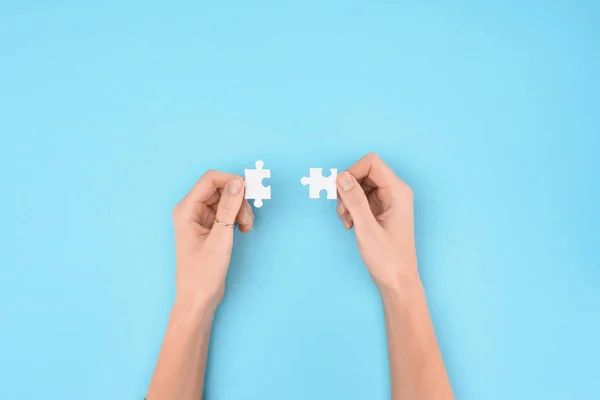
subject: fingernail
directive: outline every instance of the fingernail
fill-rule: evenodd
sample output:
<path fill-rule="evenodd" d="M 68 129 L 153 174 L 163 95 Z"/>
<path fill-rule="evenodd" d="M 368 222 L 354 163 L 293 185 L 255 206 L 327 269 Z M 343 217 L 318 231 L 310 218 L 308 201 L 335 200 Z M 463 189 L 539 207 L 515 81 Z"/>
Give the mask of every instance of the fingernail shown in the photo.
<path fill-rule="evenodd" d="M 341 187 L 343 191 L 348 191 L 352 189 L 354 185 L 354 180 L 350 175 L 348 172 L 343 172 L 343 173 L 339 175 L 338 179 L 340 186 Z"/>
<path fill-rule="evenodd" d="M 227 191 L 231 194 L 236 195 L 240 193 L 242 187 L 242 183 L 240 179 L 235 178 L 231 178 L 233 179 L 230 179 L 226 186 Z"/>
<path fill-rule="evenodd" d="M 350 226 L 350 224 L 348 220 L 346 215 L 342 215 L 341 218 L 343 224 L 346 230 L 348 230 Z"/>

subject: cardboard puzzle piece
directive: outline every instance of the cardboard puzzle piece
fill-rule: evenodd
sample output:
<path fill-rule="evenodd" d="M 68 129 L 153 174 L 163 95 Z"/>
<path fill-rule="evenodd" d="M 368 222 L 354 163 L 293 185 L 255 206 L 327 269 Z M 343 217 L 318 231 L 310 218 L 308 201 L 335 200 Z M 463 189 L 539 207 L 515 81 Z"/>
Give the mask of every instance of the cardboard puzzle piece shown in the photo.
<path fill-rule="evenodd" d="M 330 169 L 331 173 L 327 178 L 322 175 L 323 168 L 310 168 L 309 173 L 309 177 L 303 177 L 300 182 L 305 186 L 310 184 L 309 193 L 309 198 L 316 199 L 320 198 L 320 193 L 323 189 L 327 191 L 327 199 L 336 199 L 337 197 L 336 181 L 337 173 L 337 169 L 333 168 Z"/>
<path fill-rule="evenodd" d="M 263 200 L 267 199 L 271 199 L 271 186 L 263 186 L 262 180 L 271 176 L 269 169 L 263 169 L 265 163 L 261 160 L 257 160 L 255 164 L 256 169 L 245 169 L 245 199 L 254 199 L 254 206 L 259 209 L 263 204 Z"/>

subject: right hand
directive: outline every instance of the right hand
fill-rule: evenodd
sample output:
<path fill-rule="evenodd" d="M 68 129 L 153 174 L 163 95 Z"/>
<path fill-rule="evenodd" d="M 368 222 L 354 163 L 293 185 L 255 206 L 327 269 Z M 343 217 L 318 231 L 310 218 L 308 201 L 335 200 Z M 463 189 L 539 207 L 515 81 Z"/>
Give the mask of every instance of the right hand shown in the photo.
<path fill-rule="evenodd" d="M 360 253 L 380 293 L 400 290 L 408 283 L 419 282 L 414 235 L 413 196 L 411 188 L 399 178 L 395 174 L 376 154 L 369 153 L 337 177 L 337 186 L 340 198 L 336 211 L 347 230 L 354 227 Z"/>

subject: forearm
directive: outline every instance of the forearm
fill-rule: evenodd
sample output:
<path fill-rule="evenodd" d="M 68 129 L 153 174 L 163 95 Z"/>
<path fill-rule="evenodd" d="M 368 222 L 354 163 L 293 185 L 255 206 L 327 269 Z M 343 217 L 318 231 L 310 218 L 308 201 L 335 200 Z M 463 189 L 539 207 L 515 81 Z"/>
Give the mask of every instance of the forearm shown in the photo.
<path fill-rule="evenodd" d="M 169 400 L 173 399 L 184 400 L 199 400 L 202 395 L 207 355 L 214 310 L 207 302 L 189 298 L 178 298 L 173 306 L 158 360 L 150 385 L 147 397 L 148 400 Z"/>
<path fill-rule="evenodd" d="M 452 391 L 443 362 L 427 306 L 425 294 L 420 279 L 416 277 L 410 281 L 406 282 L 399 288 L 382 293 L 382 297 L 385 316 L 393 400 L 439 400 L 454 399 Z"/>

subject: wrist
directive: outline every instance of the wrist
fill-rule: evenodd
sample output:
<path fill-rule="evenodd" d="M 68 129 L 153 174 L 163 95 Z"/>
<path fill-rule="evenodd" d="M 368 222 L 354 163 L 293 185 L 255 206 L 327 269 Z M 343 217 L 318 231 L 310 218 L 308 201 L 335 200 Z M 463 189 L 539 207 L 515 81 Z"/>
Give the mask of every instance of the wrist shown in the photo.
<path fill-rule="evenodd" d="M 424 289 L 422 283 L 418 274 L 400 277 L 386 284 L 378 285 L 378 289 L 384 303 L 391 303 L 399 305 L 408 305 L 414 300 L 422 298 L 424 295 Z"/>
<path fill-rule="evenodd" d="M 208 320 L 212 321 L 218 302 L 216 302 L 210 297 L 206 296 L 202 296 L 196 293 L 182 292 L 177 292 L 172 308 L 171 313 L 174 315 L 197 320 Z"/>

